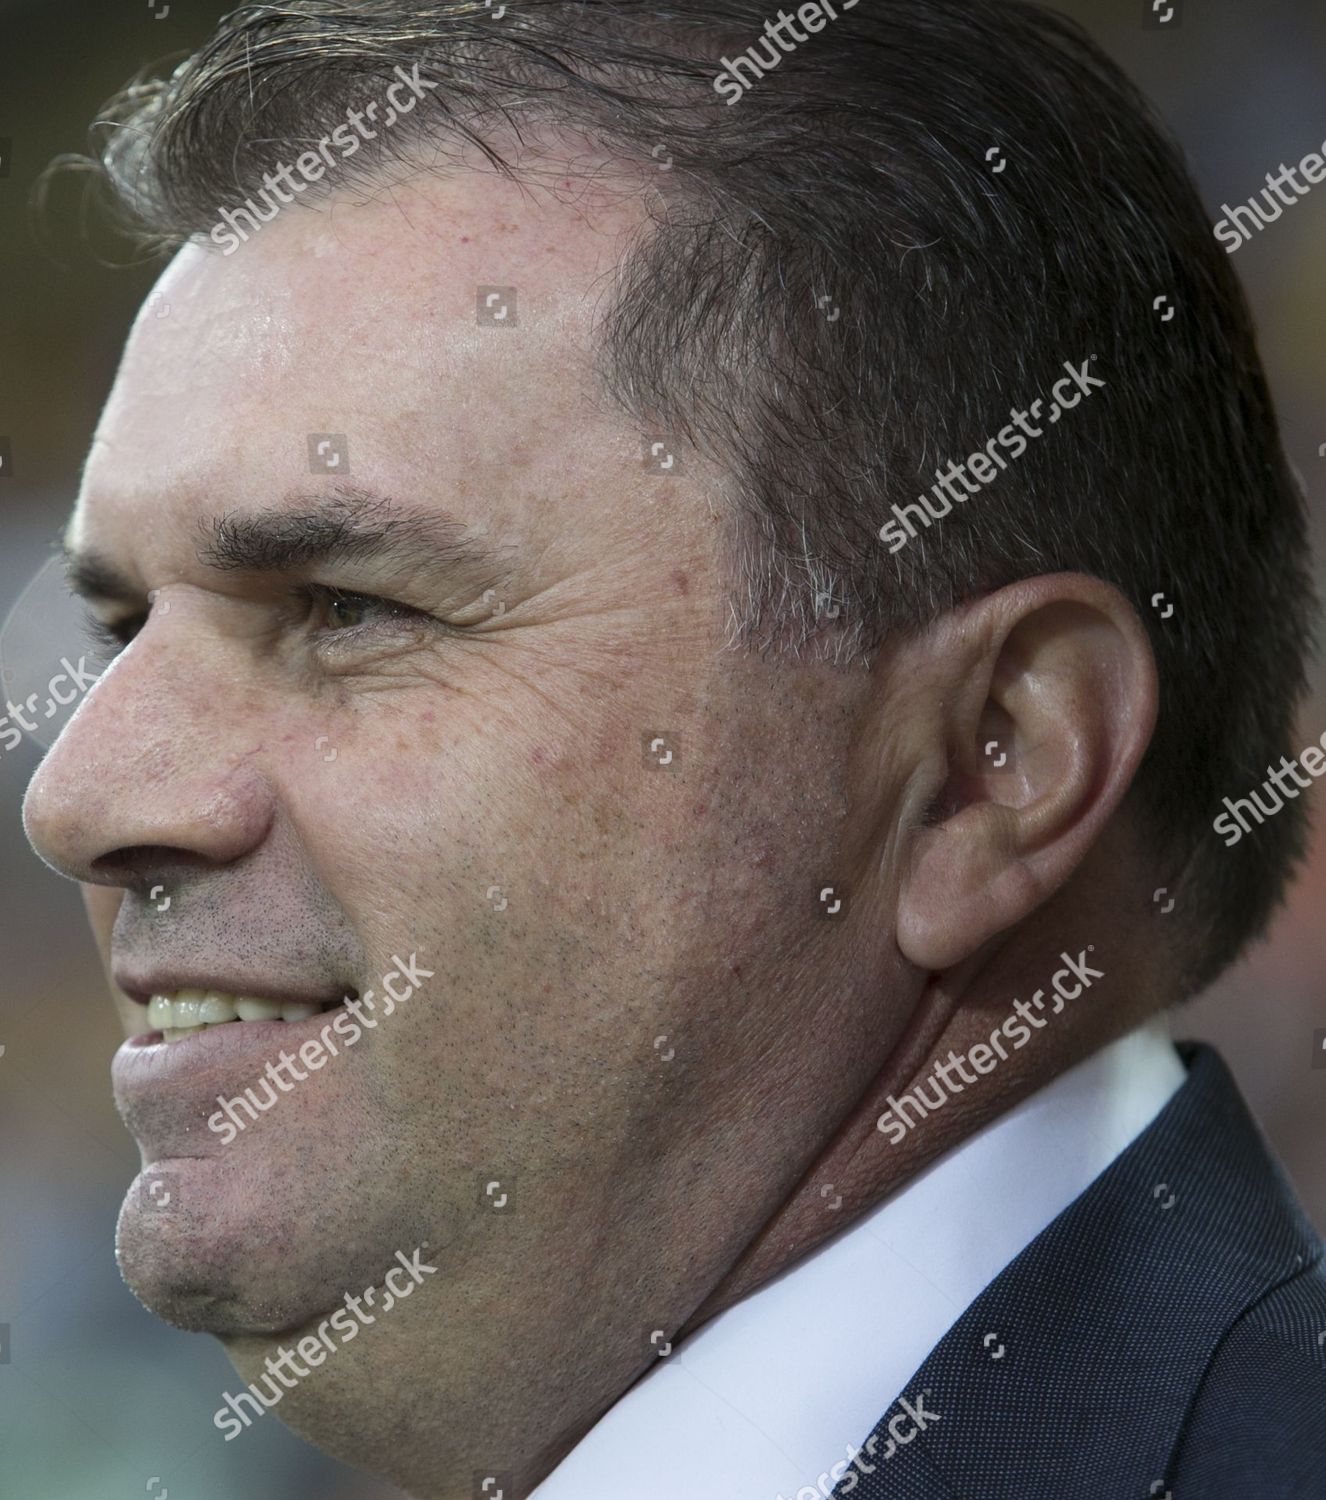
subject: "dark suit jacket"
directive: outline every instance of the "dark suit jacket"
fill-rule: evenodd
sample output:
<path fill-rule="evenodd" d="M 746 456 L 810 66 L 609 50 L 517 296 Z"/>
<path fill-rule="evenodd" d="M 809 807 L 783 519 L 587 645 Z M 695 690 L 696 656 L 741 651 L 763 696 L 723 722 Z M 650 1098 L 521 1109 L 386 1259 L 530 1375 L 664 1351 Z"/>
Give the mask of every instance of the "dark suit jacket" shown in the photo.
<path fill-rule="evenodd" d="M 1322 1246 L 1218 1055 L 1206 1046 L 1183 1045 L 1190 1076 L 1150 1127 L 986 1288 L 941 1341 L 873 1431 L 873 1453 L 840 1479 L 832 1495 L 860 1500 L 1166 1500 L 1326 1500 L 1326 1267 Z"/>

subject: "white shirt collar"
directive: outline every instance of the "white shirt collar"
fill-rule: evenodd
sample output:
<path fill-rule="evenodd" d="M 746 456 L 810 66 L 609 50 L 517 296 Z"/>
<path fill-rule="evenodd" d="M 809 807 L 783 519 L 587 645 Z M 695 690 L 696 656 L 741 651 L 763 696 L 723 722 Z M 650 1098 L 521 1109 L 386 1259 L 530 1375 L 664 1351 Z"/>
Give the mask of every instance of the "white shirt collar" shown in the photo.
<path fill-rule="evenodd" d="M 529 1500 L 619 1500 L 625 1473 L 633 1500 L 791 1500 L 855 1451 L 949 1328 L 984 1288 L 1148 1126 L 1187 1076 L 1161 1016 L 1085 1060 L 947 1152 L 859 1221 L 707 1324 L 654 1367 L 611 1408 L 532 1494 Z"/>

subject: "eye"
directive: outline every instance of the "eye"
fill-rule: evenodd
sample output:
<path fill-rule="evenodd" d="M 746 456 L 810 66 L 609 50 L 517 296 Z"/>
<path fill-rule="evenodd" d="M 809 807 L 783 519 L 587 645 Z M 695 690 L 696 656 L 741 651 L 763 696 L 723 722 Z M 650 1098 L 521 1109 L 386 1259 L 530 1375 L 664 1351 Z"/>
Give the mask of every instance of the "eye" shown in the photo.
<path fill-rule="evenodd" d="M 433 617 L 418 609 L 394 601 L 323 585 L 309 584 L 302 590 L 310 605 L 310 622 L 317 634 L 336 636 L 352 635 L 371 628 L 375 624 L 431 621 Z"/>
<path fill-rule="evenodd" d="M 147 620 L 146 613 L 107 623 L 88 610 L 84 611 L 82 623 L 83 632 L 97 653 L 108 660 L 118 655 L 132 642 Z"/>

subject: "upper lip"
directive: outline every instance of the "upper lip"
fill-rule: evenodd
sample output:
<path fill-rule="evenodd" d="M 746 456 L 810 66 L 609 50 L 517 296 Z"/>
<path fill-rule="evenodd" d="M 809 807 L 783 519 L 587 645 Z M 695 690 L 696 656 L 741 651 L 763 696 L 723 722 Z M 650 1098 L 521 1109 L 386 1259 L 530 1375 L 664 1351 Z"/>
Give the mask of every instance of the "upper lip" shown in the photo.
<path fill-rule="evenodd" d="M 244 996 L 285 1004 L 310 1004 L 319 1006 L 343 1001 L 348 997 L 357 997 L 358 991 L 352 986 L 274 983 L 270 976 L 249 978 L 164 969 L 133 973 L 126 968 L 113 970 L 114 982 L 126 996 L 145 1006 L 154 995 L 172 994 L 183 989 L 221 992 L 229 995 Z"/>

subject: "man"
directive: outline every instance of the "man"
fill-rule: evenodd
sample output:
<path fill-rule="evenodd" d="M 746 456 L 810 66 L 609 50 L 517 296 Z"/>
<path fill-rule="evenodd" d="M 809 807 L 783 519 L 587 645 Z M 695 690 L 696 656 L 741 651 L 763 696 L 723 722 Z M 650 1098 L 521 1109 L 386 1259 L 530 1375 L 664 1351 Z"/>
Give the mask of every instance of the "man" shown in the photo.
<path fill-rule="evenodd" d="M 105 176 L 139 224 L 180 245 L 126 348 L 67 535 L 73 581 L 122 650 L 33 779 L 25 824 L 45 860 L 81 883 L 128 1038 L 114 1065 L 116 1098 L 145 1162 L 118 1224 L 122 1274 L 158 1316 L 222 1338 L 240 1382 L 218 1398 L 216 1442 L 236 1440 L 269 1409 L 323 1447 L 424 1497 L 941 1497 L 1322 1495 L 1323 1252 L 1213 1052 L 1170 1045 L 1162 1012 L 1206 985 L 1266 926 L 1304 841 L 1301 793 L 1230 848 L 1211 822 L 1292 751 L 1310 608 L 1304 523 L 1236 282 L 1176 154 L 1117 71 L 1070 25 L 1038 9 L 981 0 L 889 0 L 768 14 L 758 6 L 305 4 L 241 9 L 168 82 L 135 88 L 111 112 Z"/>

